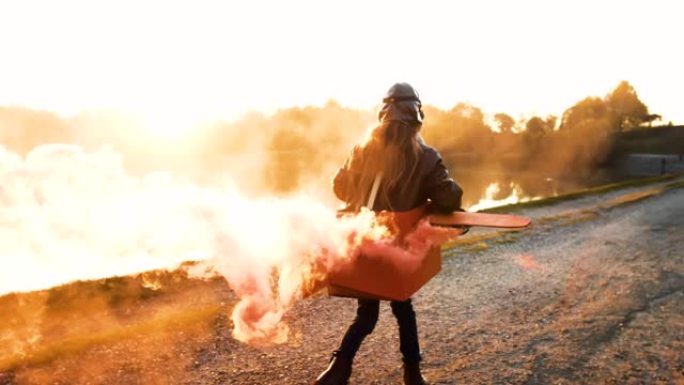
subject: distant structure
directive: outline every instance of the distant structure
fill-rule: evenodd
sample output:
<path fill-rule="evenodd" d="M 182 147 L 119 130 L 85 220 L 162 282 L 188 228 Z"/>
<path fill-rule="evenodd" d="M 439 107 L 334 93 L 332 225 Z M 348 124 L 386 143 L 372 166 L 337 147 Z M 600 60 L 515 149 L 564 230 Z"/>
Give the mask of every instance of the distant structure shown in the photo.
<path fill-rule="evenodd" d="M 617 164 L 618 171 L 627 176 L 640 176 L 657 175 L 669 173 L 684 173 L 684 125 L 673 125 L 669 121 L 668 125 L 629 131 L 619 134 L 611 157 Z"/>

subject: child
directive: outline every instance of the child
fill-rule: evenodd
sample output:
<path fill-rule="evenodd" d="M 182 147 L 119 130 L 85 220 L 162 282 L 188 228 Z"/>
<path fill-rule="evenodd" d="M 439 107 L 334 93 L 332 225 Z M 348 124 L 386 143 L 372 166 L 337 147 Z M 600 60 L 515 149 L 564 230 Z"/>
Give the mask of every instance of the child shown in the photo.
<path fill-rule="evenodd" d="M 408 211 L 430 202 L 431 209 L 447 213 L 460 209 L 462 189 L 450 178 L 438 152 L 425 144 L 419 134 L 424 116 L 418 94 L 408 83 L 397 83 L 389 89 L 379 113 L 379 124 L 372 129 L 369 137 L 365 142 L 354 147 L 351 155 L 336 175 L 333 188 L 337 197 L 346 202 L 351 210 L 358 210 L 365 205 L 377 212 L 385 210 L 397 212 Z M 378 318 L 379 299 L 358 299 L 357 315 L 342 340 L 340 347 L 334 353 L 329 366 L 317 379 L 313 385 L 346 385 L 351 374 L 353 359 L 363 340 L 374 328 Z M 419 363 L 421 359 L 415 314 L 410 299 L 402 302 L 391 300 L 390 305 L 399 325 L 400 349 L 403 356 L 404 380 L 405 385 L 427 385 L 420 371 Z"/>

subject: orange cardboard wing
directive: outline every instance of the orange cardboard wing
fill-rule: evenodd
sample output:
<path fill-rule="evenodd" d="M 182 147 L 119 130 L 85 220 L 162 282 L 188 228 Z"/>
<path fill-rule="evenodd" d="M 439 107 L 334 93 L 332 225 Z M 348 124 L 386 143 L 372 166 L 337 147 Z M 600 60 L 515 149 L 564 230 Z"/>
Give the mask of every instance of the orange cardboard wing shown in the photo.
<path fill-rule="evenodd" d="M 486 227 L 509 228 L 522 228 L 526 227 L 531 223 L 531 219 L 527 217 L 507 214 L 497 214 L 468 212 L 456 212 L 449 214 L 434 214 L 429 216 L 430 224 L 440 226 L 452 226 L 456 227 L 461 226 Z"/>

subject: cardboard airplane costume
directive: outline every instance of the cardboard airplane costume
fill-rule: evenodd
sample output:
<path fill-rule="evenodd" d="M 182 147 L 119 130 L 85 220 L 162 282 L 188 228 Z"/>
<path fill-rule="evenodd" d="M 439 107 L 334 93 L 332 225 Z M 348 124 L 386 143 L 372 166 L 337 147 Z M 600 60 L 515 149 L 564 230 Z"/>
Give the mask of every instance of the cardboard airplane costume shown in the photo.
<path fill-rule="evenodd" d="M 441 270 L 441 249 L 438 244 L 430 249 L 419 262 L 419 266 L 410 272 L 385 259 L 373 258 L 361 255 L 339 269 L 328 274 L 328 295 L 337 296 L 402 301 L 407 300 Z M 477 226 L 503 228 L 524 228 L 530 224 L 530 218 L 513 215 L 464 212 L 455 212 L 451 214 L 435 214 L 427 216 L 431 225 L 453 227 L 461 230 L 460 234 L 466 233 L 468 227 Z M 426 207 L 421 207 L 405 212 L 392 212 L 388 214 L 399 232 L 400 236 L 410 233 L 419 221 L 426 216 Z"/>

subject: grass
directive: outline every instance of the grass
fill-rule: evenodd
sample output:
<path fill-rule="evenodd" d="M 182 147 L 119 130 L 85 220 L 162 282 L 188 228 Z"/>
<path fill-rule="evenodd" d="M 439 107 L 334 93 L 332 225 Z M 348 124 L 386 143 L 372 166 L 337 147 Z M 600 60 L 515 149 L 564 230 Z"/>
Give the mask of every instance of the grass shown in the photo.
<path fill-rule="evenodd" d="M 497 213 L 509 212 L 514 209 L 543 207 L 588 196 L 604 194 L 611 191 L 632 187 L 638 187 L 675 179 L 675 175 L 666 174 L 658 176 L 627 180 L 622 182 L 613 183 L 595 187 L 557 196 L 531 201 L 496 207 L 488 209 L 482 210 L 482 212 Z M 673 182 L 675 184 L 684 183 L 684 181 Z"/>
<path fill-rule="evenodd" d="M 117 325 L 100 331 L 70 336 L 38 346 L 27 352 L 7 357 L 0 357 L 0 370 L 11 370 L 18 365 L 36 365 L 47 362 L 59 357 L 77 353 L 94 345 L 111 343 L 133 338 L 140 335 L 149 335 L 165 330 L 176 330 L 205 321 L 214 319 L 219 313 L 227 311 L 224 306 L 214 305 L 201 308 L 184 309 L 176 312 L 167 312 L 131 325 Z"/>
<path fill-rule="evenodd" d="M 668 190 L 684 187 L 684 180 L 678 180 L 667 184 L 642 191 L 629 192 L 601 203 L 594 207 L 568 211 L 554 215 L 536 219 L 534 224 L 538 226 L 569 226 L 595 219 L 599 214 L 599 210 L 607 210 L 634 203 L 659 195 Z M 591 188 L 555 197 L 509 205 L 488 209 L 481 211 L 492 213 L 509 212 L 514 209 L 540 207 L 546 206 L 587 196 L 604 194 L 613 191 L 633 187 L 646 186 L 671 180 L 679 177 L 675 175 L 665 175 L 659 176 L 635 179 Z M 491 245 L 515 243 L 525 230 L 501 230 L 478 234 L 473 234 L 455 239 L 443 245 L 443 251 L 456 247 L 466 252 L 479 252 L 487 250 Z"/>
<path fill-rule="evenodd" d="M 684 186 L 684 180 L 680 180 L 680 181 L 673 182 L 666 185 L 665 186 L 666 189 L 672 189 L 683 188 Z"/>
<path fill-rule="evenodd" d="M 193 330 L 212 321 L 220 314 L 230 311 L 230 305 L 223 305 L 211 291 L 215 284 L 221 285 L 221 280 L 202 281 L 189 279 L 185 270 L 180 269 L 173 271 L 152 271 L 131 276 L 115 277 L 97 280 L 73 282 L 46 290 L 28 293 L 17 293 L 0 296 L 0 313 L 7 311 L 11 315 L 0 322 L 0 340 L 5 327 L 11 334 L 15 327 L 20 336 L 28 331 L 39 335 L 38 343 L 20 344 L 18 350 L 0 349 L 0 372 L 10 371 L 19 366 L 40 365 L 61 357 L 78 354 L 94 346 L 109 345 L 124 341 L 136 340 L 142 337 L 164 338 L 165 334 Z M 154 291 L 145 287 L 151 282 L 159 286 Z M 24 327 L 24 323 L 38 327 L 36 332 Z"/>
<path fill-rule="evenodd" d="M 666 190 L 663 188 L 656 188 L 643 191 L 637 191 L 622 195 L 615 198 L 611 199 L 606 202 L 602 203 L 599 207 L 602 209 L 609 209 L 640 201 L 660 194 Z"/>

